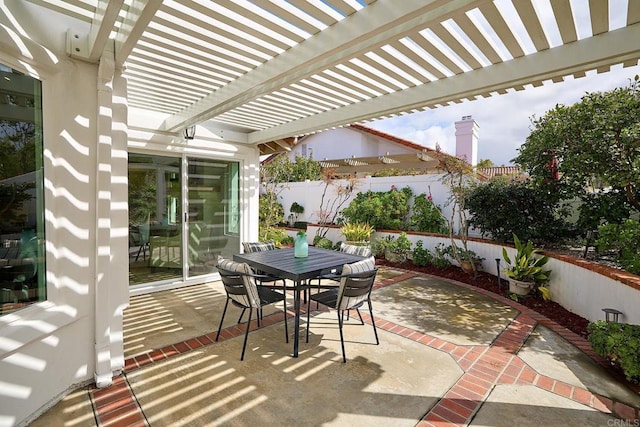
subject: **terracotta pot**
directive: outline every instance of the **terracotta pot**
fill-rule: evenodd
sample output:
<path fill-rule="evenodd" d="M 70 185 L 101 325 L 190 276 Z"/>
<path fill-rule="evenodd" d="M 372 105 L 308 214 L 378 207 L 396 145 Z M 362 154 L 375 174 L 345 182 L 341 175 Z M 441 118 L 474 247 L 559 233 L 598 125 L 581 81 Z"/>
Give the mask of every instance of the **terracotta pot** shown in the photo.
<path fill-rule="evenodd" d="M 509 278 L 509 291 L 518 295 L 528 295 L 534 287 L 534 282 L 528 282 L 520 281 L 513 279 Z"/>
<path fill-rule="evenodd" d="M 473 273 L 474 271 L 473 264 L 471 261 L 467 260 L 461 260 L 460 262 L 460 266 L 463 271 L 467 273 Z"/>

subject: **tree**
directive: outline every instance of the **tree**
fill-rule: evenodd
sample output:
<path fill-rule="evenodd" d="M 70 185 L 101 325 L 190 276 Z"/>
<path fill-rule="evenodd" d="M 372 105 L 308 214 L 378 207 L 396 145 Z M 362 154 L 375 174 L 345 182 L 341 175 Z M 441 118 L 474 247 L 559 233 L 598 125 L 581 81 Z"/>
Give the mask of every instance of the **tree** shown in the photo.
<path fill-rule="evenodd" d="M 337 176 L 334 169 L 323 169 L 323 182 L 324 186 L 320 201 L 320 208 L 316 213 L 318 220 L 318 227 L 314 238 L 314 242 L 318 239 L 325 238 L 329 229 L 328 225 L 335 223 L 336 219 L 345 203 L 350 199 L 353 193 L 357 190 L 358 184 L 357 178 L 350 176 L 345 180 Z M 333 188 L 334 198 L 327 194 L 330 187 Z"/>
<path fill-rule="evenodd" d="M 640 211 L 640 87 L 639 75 L 627 87 L 617 88 L 607 92 L 587 93 L 580 102 L 569 106 L 558 105 L 539 119 L 532 118 L 533 129 L 514 161 L 523 167 L 538 184 L 559 200 L 587 194 L 588 190 L 609 187 L 624 193 L 629 203 L 635 210 Z"/>
<path fill-rule="evenodd" d="M 533 241 L 538 244 L 559 242 L 570 234 L 570 226 L 563 220 L 568 215 L 563 206 L 550 199 L 544 190 L 537 186 L 532 186 L 529 182 L 520 180 L 510 180 L 502 176 L 484 184 L 474 187 L 465 200 L 467 208 L 471 217 L 470 223 L 485 235 L 490 235 L 492 239 L 502 242 L 512 242 L 514 233 L 524 241 Z"/>
<path fill-rule="evenodd" d="M 480 169 L 485 168 L 490 168 L 494 166 L 494 163 L 489 159 L 481 159 L 477 162 L 476 167 L 476 168 Z"/>
<path fill-rule="evenodd" d="M 259 205 L 259 238 L 265 241 L 272 228 L 284 219 L 284 210 L 279 200 L 281 194 L 284 190 L 291 174 L 291 162 L 287 156 L 281 155 L 261 167 L 260 174 L 263 192 L 260 194 Z"/>
<path fill-rule="evenodd" d="M 469 194 L 474 187 L 478 185 L 478 178 L 474 170 L 467 162 L 462 159 L 454 157 L 442 152 L 439 146 L 436 146 L 436 151 L 435 156 L 439 163 L 438 168 L 444 173 L 440 181 L 449 188 L 450 193 L 447 201 L 446 206 L 451 206 L 451 215 L 448 221 L 448 226 L 449 236 L 451 243 L 450 248 L 452 257 L 462 266 L 464 261 L 468 261 L 475 278 L 477 271 L 477 264 L 468 257 L 473 256 L 473 252 L 469 250 L 467 245 L 469 225 L 466 202 Z M 458 228 L 458 233 L 454 235 L 454 229 L 457 222 Z M 458 246 L 457 240 L 459 240 L 462 247 Z"/>
<path fill-rule="evenodd" d="M 291 170 L 288 182 L 303 182 L 306 180 L 318 180 L 322 179 L 322 170 L 319 162 L 315 161 L 312 157 L 307 157 L 296 155 L 295 158 L 295 162 L 291 166 Z"/>
<path fill-rule="evenodd" d="M 265 240 L 272 231 L 271 228 L 284 220 L 284 210 L 280 201 L 281 197 L 280 195 L 287 187 L 287 183 L 292 182 L 299 182 L 307 180 L 319 180 L 322 176 L 320 164 L 309 157 L 299 156 L 295 157 L 296 163 L 292 162 L 287 155 L 280 155 L 275 158 L 261 167 L 260 172 L 262 187 L 262 192 L 259 203 L 259 217 L 260 229 L 259 234 L 261 239 Z"/>

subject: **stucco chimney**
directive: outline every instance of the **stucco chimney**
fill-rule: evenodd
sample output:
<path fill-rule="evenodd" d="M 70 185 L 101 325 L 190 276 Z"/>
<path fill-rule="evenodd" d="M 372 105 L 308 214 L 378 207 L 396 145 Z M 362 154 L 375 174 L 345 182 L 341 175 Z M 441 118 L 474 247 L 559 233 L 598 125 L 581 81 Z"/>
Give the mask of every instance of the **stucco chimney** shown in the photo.
<path fill-rule="evenodd" d="M 465 160 L 473 166 L 477 164 L 477 146 L 479 125 L 472 119 L 472 116 L 463 116 L 461 120 L 455 122 L 456 150 L 456 156 Z"/>

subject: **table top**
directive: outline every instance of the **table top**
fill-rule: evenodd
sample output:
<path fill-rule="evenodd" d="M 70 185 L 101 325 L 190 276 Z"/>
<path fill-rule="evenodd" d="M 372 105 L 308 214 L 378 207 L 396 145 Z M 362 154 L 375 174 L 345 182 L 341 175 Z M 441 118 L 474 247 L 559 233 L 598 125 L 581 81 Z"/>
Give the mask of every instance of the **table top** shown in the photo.
<path fill-rule="evenodd" d="M 309 256 L 305 258 L 294 258 L 294 248 L 277 249 L 268 251 L 240 254 L 233 255 L 234 261 L 247 263 L 254 269 L 280 277 L 294 281 L 299 281 L 316 277 L 322 272 L 328 270 L 336 268 L 348 263 L 352 263 L 365 259 L 365 257 L 332 250 L 322 249 L 311 246 L 309 248 Z"/>

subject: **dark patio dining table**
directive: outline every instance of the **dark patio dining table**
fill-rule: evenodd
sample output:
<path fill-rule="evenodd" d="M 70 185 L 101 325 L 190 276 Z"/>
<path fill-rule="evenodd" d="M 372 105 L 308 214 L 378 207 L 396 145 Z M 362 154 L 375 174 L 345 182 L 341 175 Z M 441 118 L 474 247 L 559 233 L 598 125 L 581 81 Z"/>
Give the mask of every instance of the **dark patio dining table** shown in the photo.
<path fill-rule="evenodd" d="M 364 257 L 331 250 L 309 247 L 308 258 L 294 258 L 294 248 L 288 248 L 259 252 L 239 254 L 234 255 L 234 261 L 246 263 L 256 270 L 289 280 L 293 282 L 295 318 L 295 328 L 293 357 L 298 357 L 300 318 L 300 293 L 305 287 L 308 280 L 318 277 L 321 273 L 339 268 L 345 264 L 361 261 Z"/>

